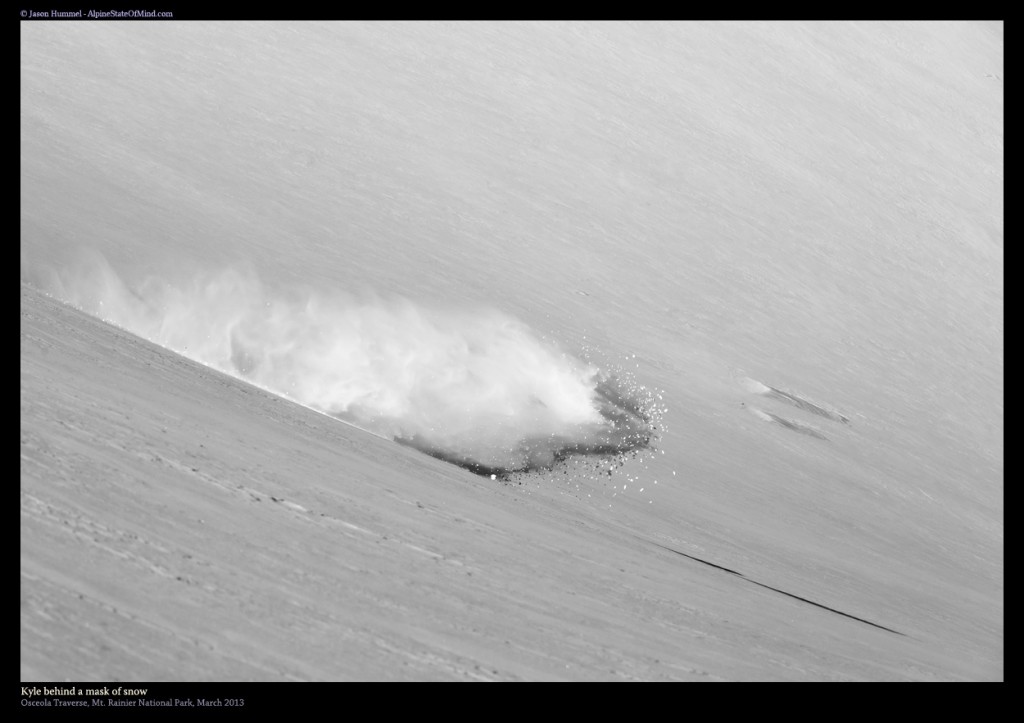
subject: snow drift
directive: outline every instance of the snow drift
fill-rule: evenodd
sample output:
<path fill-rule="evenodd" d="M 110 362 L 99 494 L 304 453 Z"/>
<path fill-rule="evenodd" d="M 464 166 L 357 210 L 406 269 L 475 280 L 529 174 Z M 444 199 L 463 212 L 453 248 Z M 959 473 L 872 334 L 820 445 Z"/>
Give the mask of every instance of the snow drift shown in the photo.
<path fill-rule="evenodd" d="M 548 467 L 569 454 L 615 454 L 649 445 L 652 431 L 653 398 L 645 389 L 608 374 L 546 342 L 515 318 L 494 309 L 425 308 L 404 298 L 359 298 L 347 292 L 270 291 L 253 272 L 234 269 L 198 274 L 184 284 L 150 276 L 135 286 L 124 281 L 100 255 L 90 255 L 84 264 L 43 274 L 39 284 L 53 295 L 162 346 L 288 398 L 482 474 L 499 474 Z"/>

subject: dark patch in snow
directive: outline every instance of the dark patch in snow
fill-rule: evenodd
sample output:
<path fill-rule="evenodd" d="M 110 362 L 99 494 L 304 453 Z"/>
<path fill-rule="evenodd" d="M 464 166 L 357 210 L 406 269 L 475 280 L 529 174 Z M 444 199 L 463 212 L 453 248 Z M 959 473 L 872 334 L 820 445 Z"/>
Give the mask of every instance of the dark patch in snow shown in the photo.
<path fill-rule="evenodd" d="M 625 455 L 649 449 L 656 436 L 661 412 L 654 401 L 654 397 L 643 388 L 624 381 L 617 377 L 609 376 L 597 381 L 594 390 L 594 402 L 605 423 L 583 435 L 571 438 L 557 435 L 522 439 L 509 457 L 520 461 L 516 464 L 500 465 L 486 463 L 453 449 L 440 446 L 420 436 L 396 437 L 395 441 L 433 457 L 466 469 L 478 475 L 504 480 L 518 474 L 547 471 L 572 457 L 595 457 L 604 460 L 619 459 L 620 467 Z"/>
<path fill-rule="evenodd" d="M 825 610 L 901 636 L 907 635 L 887 627 L 819 603 L 813 601 L 803 597 L 768 585 L 749 578 L 740 572 L 715 564 L 703 559 L 657 543 L 651 543 L 660 548 L 703 564 L 739 577 L 748 582 Z"/>
<path fill-rule="evenodd" d="M 773 421 L 790 430 L 803 434 L 827 441 L 829 439 L 814 428 L 810 426 L 769 413 L 765 413 Z"/>
<path fill-rule="evenodd" d="M 828 410 L 796 395 L 768 386 L 768 391 L 763 394 L 763 396 L 781 401 L 813 414 L 838 422 L 845 424 L 850 424 L 850 419 L 844 415 L 834 412 Z"/>

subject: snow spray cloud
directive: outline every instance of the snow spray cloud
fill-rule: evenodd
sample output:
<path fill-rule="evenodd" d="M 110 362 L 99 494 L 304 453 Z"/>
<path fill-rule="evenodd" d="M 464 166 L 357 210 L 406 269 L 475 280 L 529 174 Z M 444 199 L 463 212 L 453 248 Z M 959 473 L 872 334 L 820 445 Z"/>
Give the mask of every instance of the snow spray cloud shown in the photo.
<path fill-rule="evenodd" d="M 613 455 L 646 447 L 651 441 L 651 395 L 545 343 L 521 322 L 492 308 L 473 311 L 421 307 L 405 299 L 358 299 L 348 294 L 273 294 L 254 275 L 230 269 L 176 286 L 152 277 L 131 288 L 98 256 L 76 270 L 52 273 L 42 286 L 59 298 L 171 350 L 298 402 L 482 474 L 502 476 L 514 472 L 547 468 L 573 454 Z"/>

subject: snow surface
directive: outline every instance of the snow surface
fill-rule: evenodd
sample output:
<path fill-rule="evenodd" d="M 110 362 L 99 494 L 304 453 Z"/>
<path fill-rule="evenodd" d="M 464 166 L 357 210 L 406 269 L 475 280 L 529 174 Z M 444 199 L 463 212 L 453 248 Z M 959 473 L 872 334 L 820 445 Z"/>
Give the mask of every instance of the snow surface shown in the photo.
<path fill-rule="evenodd" d="M 22 449 L 22 680 L 199 679 L 454 679 L 995 680 L 1003 677 L 1003 31 L 1001 23 L 22 23 L 21 105 Z M 507 446 L 500 432 L 571 435 L 598 420 L 589 395 L 596 369 L 636 381 L 664 408 L 654 450 L 601 467 L 591 459 L 505 482 L 482 477 L 308 409 L 337 410 L 383 436 L 434 429 L 442 444 Z M 65 300 L 125 328 L 109 326 L 57 300 Z"/>

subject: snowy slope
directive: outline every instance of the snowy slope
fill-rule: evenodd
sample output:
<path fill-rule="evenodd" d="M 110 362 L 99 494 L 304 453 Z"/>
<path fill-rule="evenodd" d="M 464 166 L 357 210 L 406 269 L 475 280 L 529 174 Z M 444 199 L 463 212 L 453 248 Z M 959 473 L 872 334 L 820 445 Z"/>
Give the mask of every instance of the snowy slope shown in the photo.
<path fill-rule="evenodd" d="M 22 24 L 22 36 L 22 455 L 22 678 L 146 677 L 261 678 L 611 677 L 761 679 L 997 679 L 1002 677 L 1002 242 L 1002 25 L 962 23 Z M 198 359 L 194 339 L 172 344 L 158 331 L 205 318 L 201 281 L 238 268 L 271 300 L 357 299 L 383 309 L 397 295 L 417 309 L 497 310 L 557 347 L 607 370 L 625 370 L 661 395 L 668 410 L 655 454 L 628 462 L 610 477 L 579 470 L 505 486 L 369 435 L 161 350 L 37 294 L 37 287 L 130 327 L 125 317 L 98 307 L 106 281 L 82 257 L 95 252 L 160 323 L 135 330 Z M 61 653 L 45 642 L 60 635 L 77 641 Z M 100 632 L 129 619 L 124 635 Z"/>
<path fill-rule="evenodd" d="M 843 598 L 848 610 L 829 611 L 793 598 L 811 585 L 778 591 L 769 572 L 748 567 L 745 578 L 669 551 L 670 540 L 637 528 L 625 516 L 565 495 L 565 484 L 506 487 L 365 433 L 222 375 L 94 320 L 24 287 L 22 293 L 22 676 L 26 679 L 444 679 L 967 679 L 986 675 L 984 660 L 960 658 L 921 623 L 900 618 L 901 631 L 882 630 L 898 616 L 876 605 L 877 622 L 850 619 L 869 607 Z M 817 582 L 814 602 L 831 607 L 843 583 L 832 574 Z"/>

